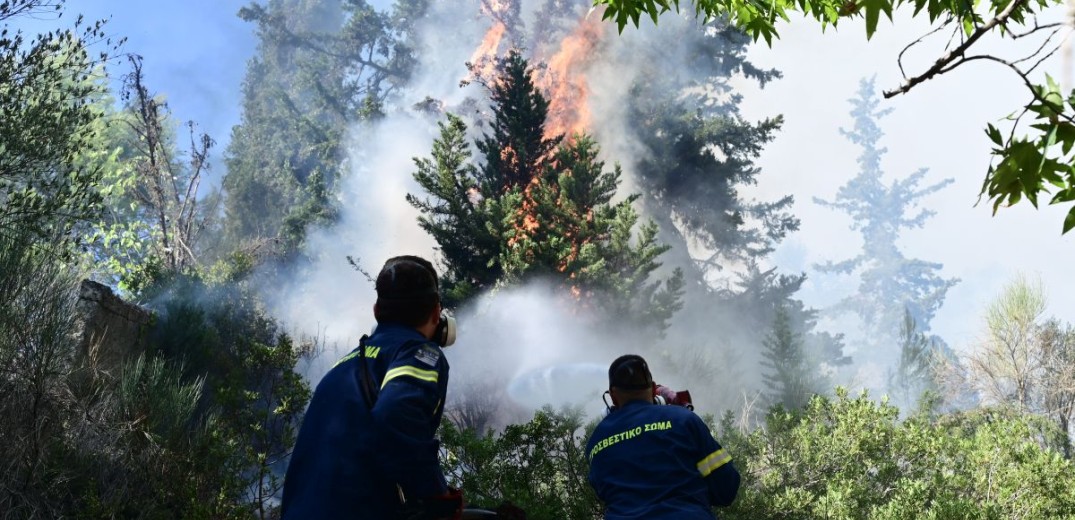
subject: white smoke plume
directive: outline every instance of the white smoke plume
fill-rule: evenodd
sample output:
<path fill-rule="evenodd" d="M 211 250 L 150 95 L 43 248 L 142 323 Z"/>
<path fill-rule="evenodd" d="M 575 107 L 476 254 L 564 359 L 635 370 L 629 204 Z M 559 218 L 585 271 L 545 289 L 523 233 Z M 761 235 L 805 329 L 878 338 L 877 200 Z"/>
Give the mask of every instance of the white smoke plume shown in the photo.
<path fill-rule="evenodd" d="M 373 284 L 345 260 L 350 255 L 372 276 L 388 257 L 413 253 L 437 261 L 435 242 L 418 226 L 417 213 L 405 200 L 406 193 L 422 194 L 413 177 L 413 157 L 428 156 L 437 132 L 437 118 L 411 108 L 431 97 L 451 111 L 472 99 L 483 112 L 489 105 L 478 83 L 460 89 L 460 81 L 470 77 L 466 66 L 493 21 L 480 14 L 478 1 L 433 5 L 434 12 L 423 29 L 419 72 L 381 121 L 352 129 L 346 173 L 339 194 L 340 220 L 330 227 L 310 231 L 306 248 L 314 263 L 297 274 L 271 303 L 272 313 L 303 335 L 320 337 L 329 348 L 306 371 L 313 385 L 336 360 L 355 346 L 360 335 L 372 329 Z M 744 383 L 760 381 L 753 361 L 734 362 L 732 336 L 713 338 L 702 332 L 676 333 L 664 346 L 642 345 L 582 322 L 543 284 L 536 284 L 483 294 L 470 308 L 456 310 L 460 325 L 458 344 L 447 351 L 452 368 L 450 395 L 459 400 L 469 393 L 485 393 L 498 400 L 507 400 L 520 417 L 542 404 L 578 404 L 594 415 L 602 410 L 601 393 L 607 386 L 606 368 L 615 357 L 632 352 L 647 355 L 657 381 L 681 389 L 690 386 L 700 411 L 718 412 L 738 405 Z M 561 39 L 580 23 L 599 24 L 594 32 L 600 39 L 570 67 L 584 78 L 587 95 L 584 108 L 591 114 L 587 130 L 598 140 L 605 156 L 619 162 L 625 171 L 620 197 L 638 190 L 631 175 L 643 149 L 627 113 L 631 82 L 640 75 L 690 73 L 690 49 L 680 44 L 682 31 L 701 29 L 696 22 L 679 15 L 666 15 L 659 26 L 617 35 L 614 27 L 577 2 L 564 32 L 556 33 Z M 535 14 L 548 4 L 536 0 L 520 5 L 523 24 L 540 24 Z M 513 39 L 506 36 L 499 49 L 503 55 Z"/>

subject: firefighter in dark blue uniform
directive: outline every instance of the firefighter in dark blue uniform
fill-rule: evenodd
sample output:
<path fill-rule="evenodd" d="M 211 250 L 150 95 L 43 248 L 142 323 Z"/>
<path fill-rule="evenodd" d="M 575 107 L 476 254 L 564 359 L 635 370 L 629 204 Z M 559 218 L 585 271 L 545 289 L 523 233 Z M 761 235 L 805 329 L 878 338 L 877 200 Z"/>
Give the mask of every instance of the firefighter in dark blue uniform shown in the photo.
<path fill-rule="evenodd" d="M 435 269 L 428 261 L 418 257 L 406 256 L 389 259 L 375 281 L 378 297 L 373 311 L 378 324 L 372 335 L 362 340 L 359 347 L 341 359 L 319 382 L 306 413 L 286 475 L 281 507 L 283 519 L 423 519 L 458 518 L 462 509 L 462 493 L 448 488 L 438 458 L 439 441 L 434 437 L 443 413 L 449 367 L 441 348 L 454 341 L 454 321 L 442 315 Z"/>
<path fill-rule="evenodd" d="M 628 355 L 614 360 L 609 370 L 609 390 L 614 407 L 595 429 L 587 445 L 587 452 L 590 462 L 589 481 L 606 507 L 605 520 L 647 519 L 710 520 L 716 518 L 712 506 L 729 506 L 736 497 L 741 478 L 731 461 L 731 457 L 716 441 L 703 421 L 689 409 L 679 406 L 662 406 L 654 403 L 656 388 L 646 362 L 640 356 Z"/>

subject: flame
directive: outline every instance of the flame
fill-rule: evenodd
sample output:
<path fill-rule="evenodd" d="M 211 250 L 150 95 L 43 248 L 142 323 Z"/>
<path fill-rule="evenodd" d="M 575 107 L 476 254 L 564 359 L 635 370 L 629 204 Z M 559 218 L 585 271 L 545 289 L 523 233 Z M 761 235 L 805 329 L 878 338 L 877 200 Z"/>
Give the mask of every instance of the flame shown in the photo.
<path fill-rule="evenodd" d="M 571 136 L 590 130 L 592 118 L 588 102 L 589 87 L 586 77 L 587 68 L 604 33 L 604 27 L 599 16 L 582 16 L 573 31 L 556 44 L 550 46 L 552 50 L 534 57 L 531 63 L 544 62 L 545 67 L 535 67 L 534 82 L 549 101 L 544 138 L 551 138 L 561 135 Z M 518 16 L 518 0 L 481 0 L 481 12 L 492 19 L 493 23 L 474 52 L 469 63 L 470 77 L 493 86 L 497 80 L 497 62 L 504 40 L 518 34 L 521 26 Z M 557 228 L 557 222 L 544 222 L 539 217 L 535 195 L 543 186 L 542 178 L 536 177 L 529 180 L 523 190 L 521 203 L 514 213 L 511 225 L 515 232 L 508 245 L 514 247 L 527 247 L 526 242 L 536 236 L 542 228 Z M 582 248 L 588 240 L 579 228 L 561 230 L 571 247 L 557 263 L 557 270 L 566 274 L 569 266 L 577 260 Z M 576 302 L 590 297 L 589 291 L 582 290 L 574 273 L 569 273 L 571 295 Z M 509 145 L 500 151 L 501 160 L 510 165 L 519 159 Z M 594 218 L 591 210 L 583 217 L 589 222 Z M 536 250 L 522 252 L 529 256 L 536 255 Z M 474 194 L 467 193 L 474 200 Z"/>
<path fill-rule="evenodd" d="M 472 78 L 488 81 L 492 81 L 495 77 L 496 71 L 496 58 L 498 54 L 498 50 L 506 30 L 505 24 L 499 21 L 495 21 L 493 25 L 486 33 L 481 43 L 475 51 L 469 62 L 471 71 L 470 72 Z"/>
<path fill-rule="evenodd" d="M 538 85 L 546 94 L 550 101 L 548 118 L 546 123 L 545 132 L 547 139 L 559 135 L 571 135 L 588 130 L 591 124 L 592 118 L 588 104 L 589 88 L 584 71 L 604 30 L 604 25 L 600 23 L 600 17 L 584 17 L 573 32 L 562 40 L 558 52 L 547 60 L 547 67 L 538 79 Z"/>
<path fill-rule="evenodd" d="M 519 208 L 515 213 L 516 218 L 513 226 L 516 232 L 514 236 L 508 241 L 509 246 L 514 246 L 524 238 L 532 237 L 535 231 L 541 226 L 536 214 L 537 203 L 534 199 L 533 192 L 541 183 L 540 178 L 535 177 L 528 184 L 524 190 L 521 203 Z"/>
<path fill-rule="evenodd" d="M 481 0 L 480 13 L 493 19 L 493 25 L 489 28 L 469 61 L 470 78 L 491 82 L 495 82 L 496 72 L 496 62 L 501 44 L 505 36 L 509 32 L 509 25 L 513 28 L 517 25 L 519 6 L 515 0 Z"/>

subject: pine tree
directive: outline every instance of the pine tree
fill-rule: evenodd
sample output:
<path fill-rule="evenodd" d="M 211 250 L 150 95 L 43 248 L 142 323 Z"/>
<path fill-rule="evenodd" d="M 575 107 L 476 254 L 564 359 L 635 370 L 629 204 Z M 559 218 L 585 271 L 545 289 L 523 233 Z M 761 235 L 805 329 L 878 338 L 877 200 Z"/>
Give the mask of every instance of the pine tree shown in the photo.
<path fill-rule="evenodd" d="M 632 205 L 637 195 L 616 204 L 610 203 L 619 184 L 619 167 L 607 172 L 595 141 L 581 134 L 566 142 L 559 136 L 546 138 L 543 131 L 549 102 L 534 87 L 528 63 L 514 50 L 500 62 L 500 76 L 488 85 L 493 103 L 493 131 L 475 142 L 485 161 L 478 167 L 471 165 L 465 123 L 457 116 L 449 116 L 434 144 L 432 157 L 416 159 L 415 179 L 428 195 L 427 199 L 409 194 L 408 201 L 422 212 L 419 224 L 440 243 L 447 292 L 457 303 L 500 282 L 517 283 L 536 278 L 555 279 L 581 303 L 611 310 L 610 305 L 627 306 L 642 322 L 663 327 L 678 308 L 683 276 L 677 271 L 665 282 L 649 280 L 652 273 L 661 265 L 655 259 L 668 249 L 657 242 L 655 224 L 645 224 L 635 233 L 639 218 Z"/>
<path fill-rule="evenodd" d="M 814 394 L 819 393 L 827 386 L 825 378 L 821 376 L 816 364 L 807 356 L 801 336 L 793 330 L 788 311 L 781 306 L 776 312 L 771 331 L 764 341 L 763 360 L 762 365 L 770 370 L 762 376 L 767 392 L 766 396 L 772 404 L 779 404 L 790 410 L 796 410 L 804 408 Z"/>
<path fill-rule="evenodd" d="M 742 187 L 756 184 L 760 170 L 754 163 L 764 146 L 773 139 L 784 121 L 780 115 L 755 122 L 745 120 L 739 113 L 740 96 L 728 82 L 733 77 L 756 81 L 762 86 L 781 75 L 777 71 L 758 69 L 746 59 L 747 39 L 735 29 L 716 23 L 705 29 L 671 33 L 678 44 L 694 49 L 690 72 L 665 70 L 659 48 L 643 50 L 655 53 L 642 61 L 650 69 L 639 75 L 630 102 L 630 116 L 646 152 L 637 166 L 645 211 L 659 221 L 662 235 L 683 255 L 688 243 L 703 247 L 704 254 L 690 256 L 689 279 L 706 285 L 728 264 L 755 261 L 770 253 L 778 242 L 799 227 L 799 219 L 789 212 L 794 199 L 790 194 L 769 202 L 743 198 Z"/>
<path fill-rule="evenodd" d="M 486 186 L 504 192 L 513 188 L 524 188 L 538 177 L 548 165 L 552 153 L 564 136 L 546 137 L 544 131 L 549 102 L 538 90 L 533 82 L 531 69 L 528 62 L 519 51 L 512 49 L 504 59 L 498 61 L 498 76 L 492 84 L 486 85 L 493 108 L 492 132 L 476 142 L 476 146 L 485 160 L 480 172 L 480 177 Z"/>
<path fill-rule="evenodd" d="M 803 274 L 796 275 L 780 274 L 775 267 L 764 270 L 752 260 L 738 276 L 734 288 L 718 293 L 726 303 L 743 314 L 735 324 L 735 329 L 742 333 L 749 334 L 753 331 L 770 329 L 777 318 L 778 312 L 785 312 L 793 332 L 800 334 L 809 359 L 813 361 L 817 370 L 830 369 L 851 364 L 852 359 L 843 353 L 844 335 L 816 330 L 820 311 L 805 306 L 803 302 L 793 297 L 800 289 L 807 277 Z"/>
<path fill-rule="evenodd" d="M 890 111 L 878 109 L 878 101 L 872 80 L 863 79 L 857 96 L 852 101 L 855 124 L 852 131 L 842 131 L 848 139 L 863 149 L 858 159 L 860 172 L 839 190 L 833 202 L 814 199 L 819 204 L 845 212 L 851 219 L 851 228 L 860 232 L 863 239 L 863 252 L 851 259 L 817 266 L 824 273 L 858 274 L 860 281 L 857 293 L 842 300 L 835 308 L 838 312 L 854 312 L 860 317 L 874 343 L 897 336 L 906 309 L 922 332 L 926 332 L 935 313 L 941 305 L 947 292 L 958 280 L 941 278 L 938 274 L 943 264 L 905 257 L 897 242 L 903 229 L 920 228 L 934 212 L 926 209 L 910 215 L 920 199 L 950 184 L 953 180 L 947 179 L 927 187 L 918 186 L 929 170 L 921 169 L 909 176 L 886 185 L 882 181 L 881 159 L 887 150 L 878 144 L 883 134 L 877 122 Z"/>
<path fill-rule="evenodd" d="M 443 265 L 442 284 L 446 304 L 453 306 L 471 297 L 479 290 L 493 286 L 502 274 L 498 261 L 503 214 L 493 185 L 478 181 L 476 168 L 470 163 L 472 154 L 466 138 L 466 124 L 457 116 L 448 113 L 446 122 L 439 123 L 440 137 L 434 141 L 431 158 L 414 158 L 417 170 L 413 177 L 429 196 L 422 199 L 412 194 L 407 195 L 408 202 L 421 211 L 420 226 L 433 237 L 439 246 Z M 493 197 L 483 197 L 480 193 L 493 193 Z"/>

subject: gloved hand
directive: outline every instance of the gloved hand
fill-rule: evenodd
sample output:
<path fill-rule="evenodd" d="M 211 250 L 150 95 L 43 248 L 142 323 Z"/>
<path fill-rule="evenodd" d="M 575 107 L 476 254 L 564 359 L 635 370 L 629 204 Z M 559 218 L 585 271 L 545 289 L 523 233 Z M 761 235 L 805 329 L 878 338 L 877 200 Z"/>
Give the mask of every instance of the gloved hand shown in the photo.
<path fill-rule="evenodd" d="M 462 515 L 462 511 L 464 507 L 464 502 L 462 490 L 450 487 L 447 494 L 428 498 L 424 500 L 425 510 L 427 514 L 427 518 L 438 520 L 459 520 Z"/>

